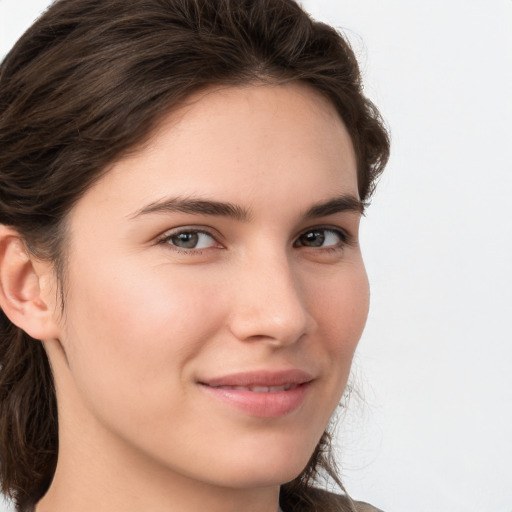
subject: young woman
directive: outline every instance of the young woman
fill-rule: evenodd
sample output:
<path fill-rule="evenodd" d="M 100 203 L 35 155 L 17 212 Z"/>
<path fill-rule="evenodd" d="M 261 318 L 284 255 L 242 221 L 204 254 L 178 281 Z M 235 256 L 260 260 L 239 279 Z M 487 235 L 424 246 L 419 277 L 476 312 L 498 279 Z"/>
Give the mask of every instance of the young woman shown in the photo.
<path fill-rule="evenodd" d="M 368 313 L 368 284 L 358 244 L 359 219 L 388 157 L 388 139 L 376 109 L 363 95 L 356 59 L 346 41 L 334 29 L 311 20 L 293 0 L 58 0 L 22 37 L 0 67 L 0 470 L 3 492 L 15 500 L 18 511 L 57 512 L 178 511 L 231 512 L 364 511 L 368 506 L 317 489 L 319 475 L 328 475 L 340 484 L 330 458 L 327 424 L 344 391 L 353 355 Z"/>

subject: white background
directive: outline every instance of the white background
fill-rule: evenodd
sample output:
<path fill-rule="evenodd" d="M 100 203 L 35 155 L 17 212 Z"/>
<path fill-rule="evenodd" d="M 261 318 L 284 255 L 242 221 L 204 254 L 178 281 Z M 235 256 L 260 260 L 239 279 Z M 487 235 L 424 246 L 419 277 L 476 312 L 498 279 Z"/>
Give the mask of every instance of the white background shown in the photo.
<path fill-rule="evenodd" d="M 512 0 L 304 0 L 304 6 L 315 16 L 347 31 L 361 62 L 369 96 L 378 104 L 392 131 L 392 158 L 361 230 L 372 291 L 372 308 L 356 360 L 354 380 L 364 399 L 354 399 L 339 431 L 340 460 L 345 484 L 352 495 L 392 512 L 512 512 L 512 221 L 512 98 Z M 1 56 L 49 2 L 44 0 L 0 0 Z"/>

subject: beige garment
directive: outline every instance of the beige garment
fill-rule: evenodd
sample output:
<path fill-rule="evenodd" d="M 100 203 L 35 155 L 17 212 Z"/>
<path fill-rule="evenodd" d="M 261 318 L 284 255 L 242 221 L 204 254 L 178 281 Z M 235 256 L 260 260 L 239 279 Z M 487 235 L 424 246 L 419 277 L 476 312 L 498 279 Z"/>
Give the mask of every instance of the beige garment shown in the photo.
<path fill-rule="evenodd" d="M 317 489 L 310 489 L 311 494 L 314 495 L 317 506 L 322 508 L 319 509 L 326 512 L 353 512 L 354 508 L 358 512 L 383 512 L 383 511 L 367 503 L 353 500 L 351 506 L 351 501 L 346 496 L 332 493 L 317 488 Z M 284 508 L 284 510 L 279 512 L 294 512 L 293 509 Z"/>
<path fill-rule="evenodd" d="M 354 502 L 356 506 L 357 511 L 360 512 L 383 512 L 379 509 L 378 509 L 367 503 L 361 502 Z"/>

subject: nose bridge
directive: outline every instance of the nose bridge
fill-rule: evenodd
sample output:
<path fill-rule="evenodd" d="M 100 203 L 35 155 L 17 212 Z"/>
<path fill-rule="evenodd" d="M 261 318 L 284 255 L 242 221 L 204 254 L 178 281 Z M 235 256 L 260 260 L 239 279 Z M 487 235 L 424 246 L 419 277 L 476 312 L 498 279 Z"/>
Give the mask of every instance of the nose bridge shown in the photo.
<path fill-rule="evenodd" d="M 296 341 L 307 332 L 311 324 L 311 320 L 306 307 L 299 277 L 290 260 L 285 250 L 255 254 L 241 262 L 239 270 L 236 298 L 231 317 L 231 330 L 239 340 L 249 340 L 264 339 L 276 345 L 286 345 Z"/>

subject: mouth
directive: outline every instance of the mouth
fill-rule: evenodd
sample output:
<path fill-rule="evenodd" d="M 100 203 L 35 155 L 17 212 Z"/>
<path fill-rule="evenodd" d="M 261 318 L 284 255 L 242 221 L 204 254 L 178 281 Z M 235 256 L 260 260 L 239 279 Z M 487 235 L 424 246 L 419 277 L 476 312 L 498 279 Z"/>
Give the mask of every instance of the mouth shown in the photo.
<path fill-rule="evenodd" d="M 223 388 L 241 388 L 256 392 L 283 391 L 302 384 L 312 381 L 313 377 L 310 373 L 300 369 L 272 370 L 259 370 L 235 373 L 222 376 L 209 378 L 199 382 L 210 387 Z"/>
<path fill-rule="evenodd" d="M 227 389 L 241 391 L 249 391 L 257 393 L 276 393 L 290 390 L 291 389 L 296 388 L 300 384 L 286 384 L 281 386 L 260 386 L 256 385 L 250 386 L 213 386 L 219 389 Z"/>
<path fill-rule="evenodd" d="M 276 418 L 290 414 L 300 408 L 305 401 L 314 378 L 309 373 L 295 369 L 277 372 L 259 371 L 233 374 L 198 382 L 203 390 L 211 397 L 221 402 L 223 407 L 226 406 L 247 415 L 262 418 Z"/>

